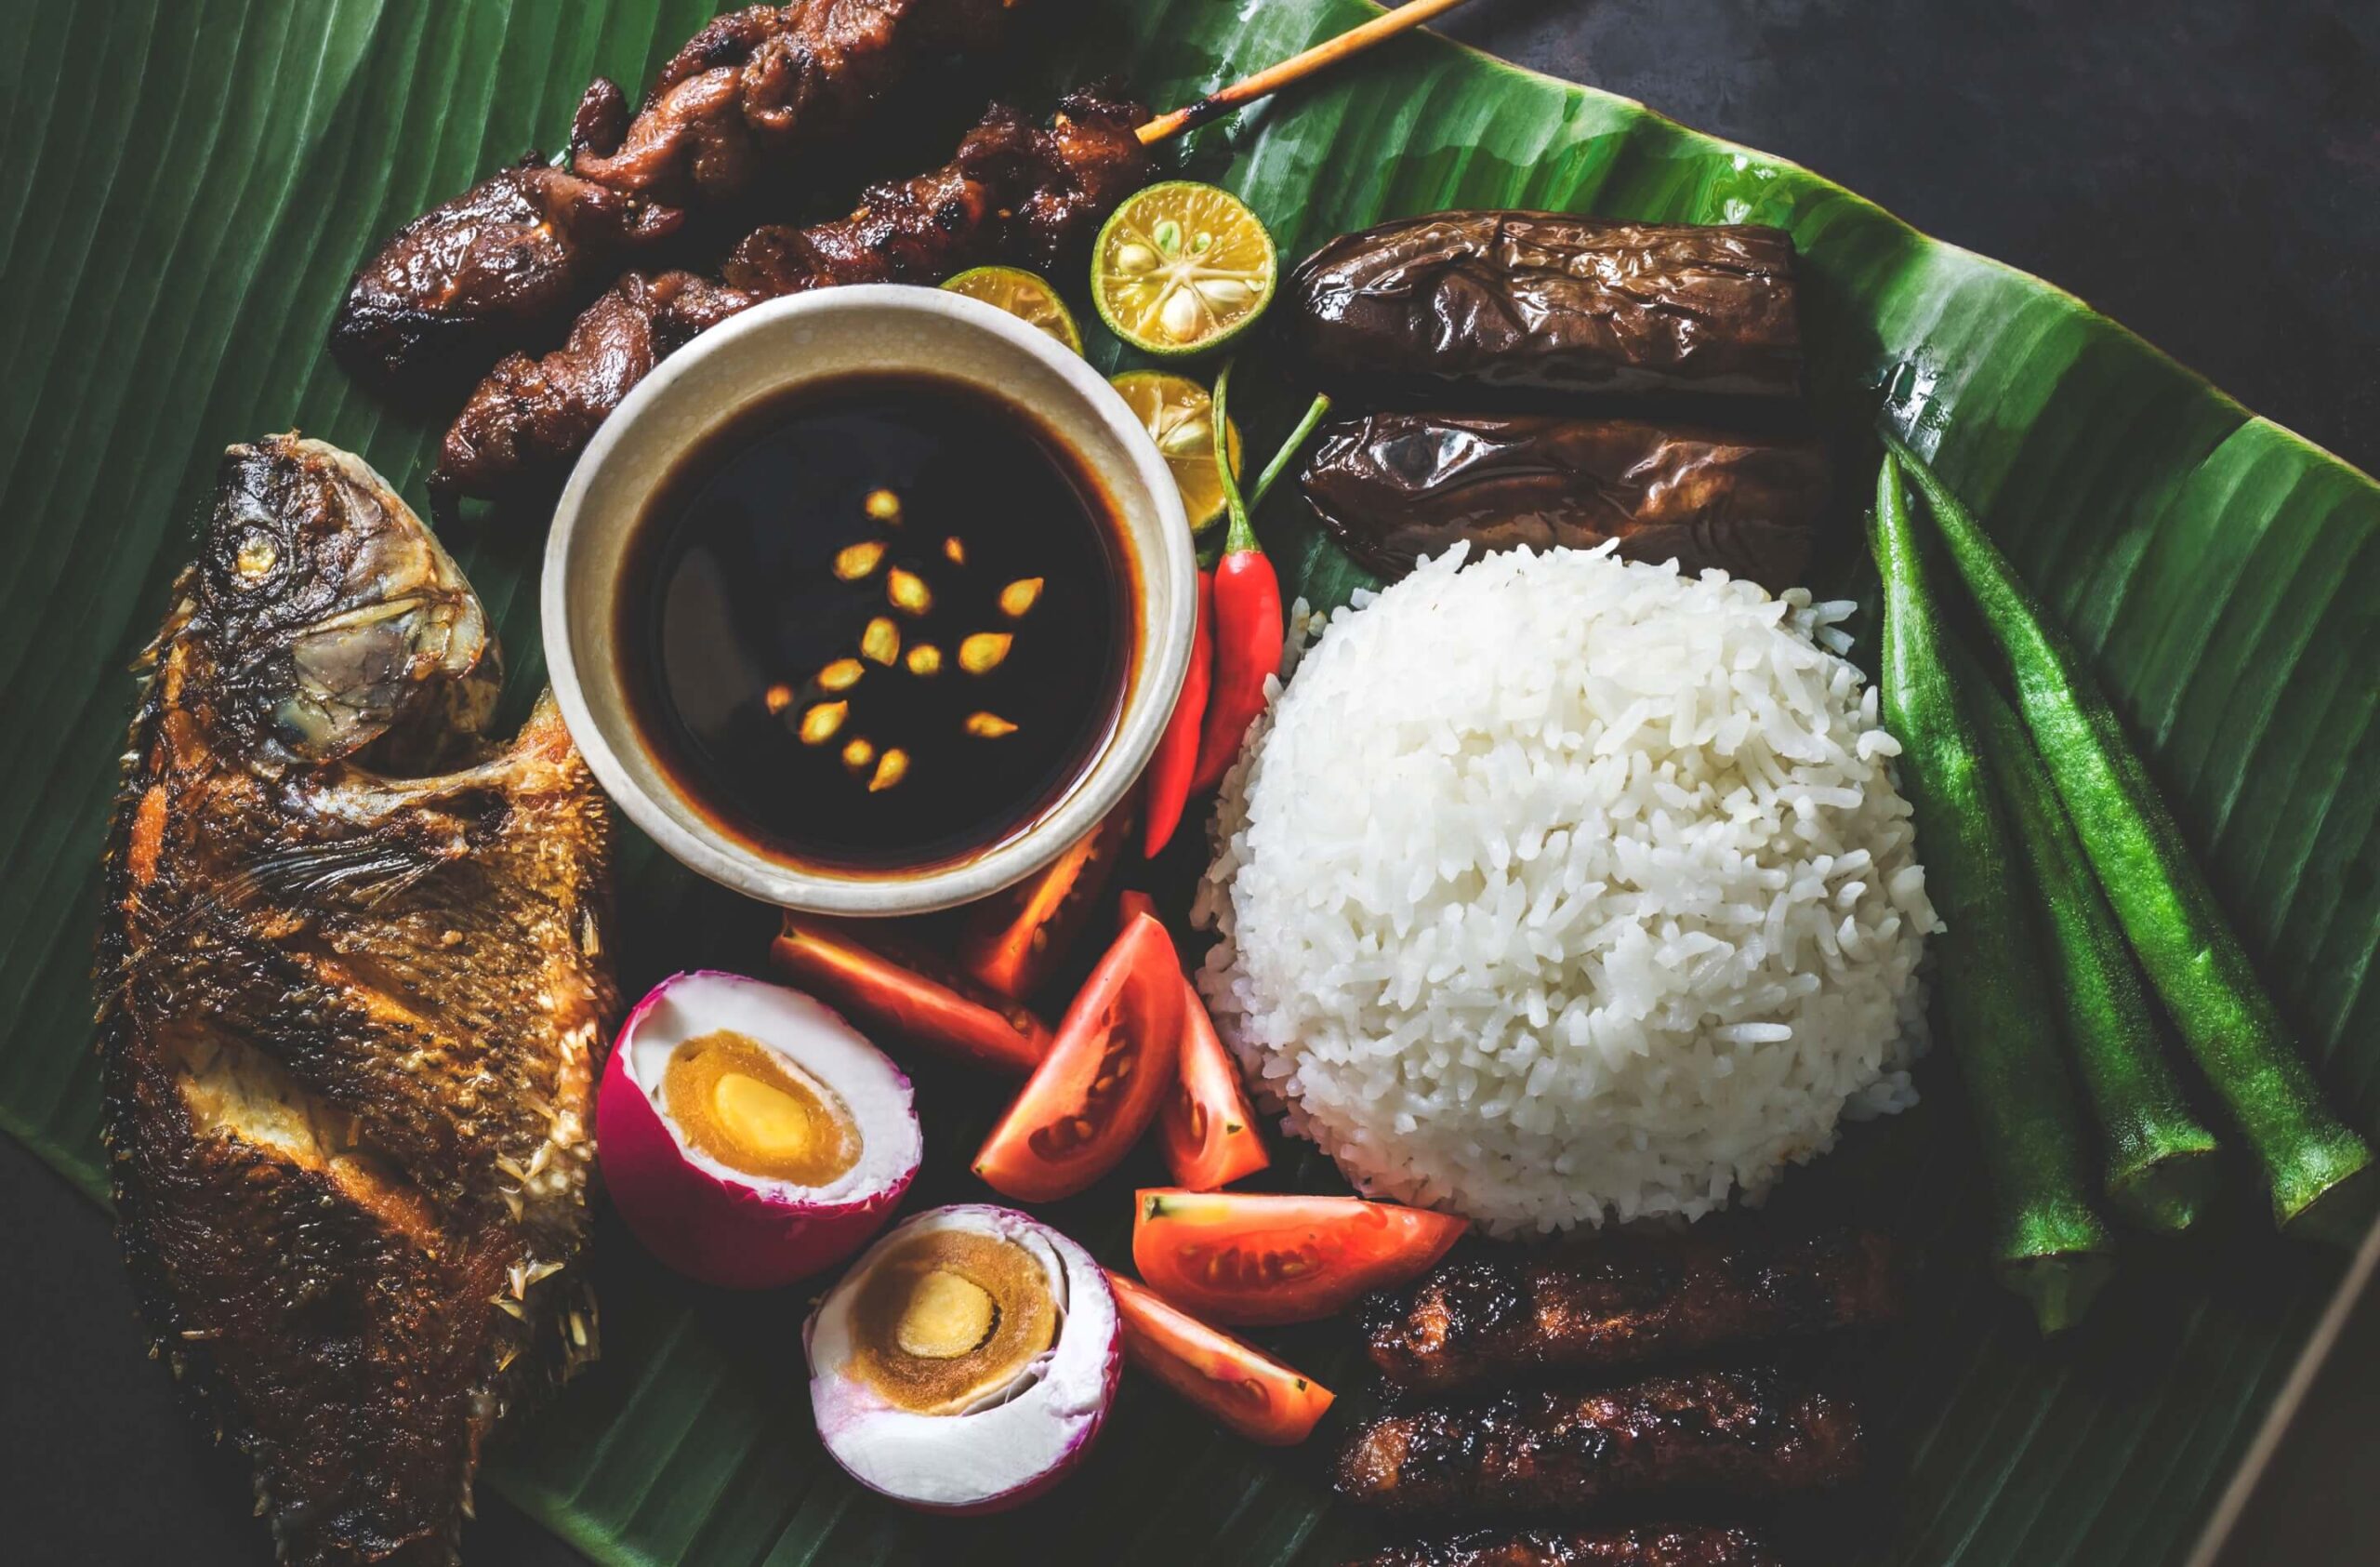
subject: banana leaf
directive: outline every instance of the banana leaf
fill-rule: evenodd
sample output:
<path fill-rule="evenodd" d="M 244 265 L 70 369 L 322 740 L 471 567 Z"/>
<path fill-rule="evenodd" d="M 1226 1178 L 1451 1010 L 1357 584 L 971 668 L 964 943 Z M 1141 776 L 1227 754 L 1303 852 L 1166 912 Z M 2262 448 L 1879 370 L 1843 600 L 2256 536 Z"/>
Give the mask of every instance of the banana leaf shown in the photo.
<path fill-rule="evenodd" d="M 33 8 L 0 66 L 0 516 L 7 541 L 0 661 L 11 737 L 0 775 L 0 1124 L 103 1201 L 86 976 L 99 846 L 132 686 L 124 670 L 156 624 L 226 443 L 294 425 L 360 452 L 418 497 L 435 429 L 367 398 L 326 362 L 324 333 L 350 268 L 389 228 L 526 148 L 557 143 L 590 74 L 639 83 L 708 12 L 696 0 L 130 0 Z M 2368 1129 L 2380 1114 L 2380 1003 L 2366 984 L 2379 931 L 2380 487 L 2243 408 L 2065 292 L 1924 235 L 1802 167 L 1686 130 L 1632 101 L 1531 74 L 1433 37 L 1413 36 L 1316 84 L 1201 130 L 1174 153 L 1184 171 L 1241 192 L 1293 259 L 1327 236 L 1388 216 L 1459 205 L 1567 208 L 1646 219 L 1781 223 L 1801 244 L 1815 398 L 1848 451 L 1881 414 L 1937 460 L 2092 657 L 2336 1098 Z M 1788 1181 L 1778 1205 L 1860 1209 L 1897 1226 L 1925 1256 L 1911 1322 L 1870 1355 L 1877 1481 L 1834 1507 L 1832 1562 L 2142 1567 L 2185 1560 L 2340 1279 L 2339 1258 L 2274 1238 L 2242 1168 L 2230 1204 L 2183 1242 L 2138 1245 L 2083 1329 L 2046 1346 L 1982 1273 L 1977 1162 L 1950 1072 L 1924 1070 L 1925 1103 Z M 1321 1442 L 1288 1454 L 1247 1447 L 1150 1388 L 1131 1382 L 1087 1475 L 1014 1516 L 969 1523 L 921 1520 L 857 1489 L 825 1458 L 810 1429 L 798 1334 L 805 1295 L 712 1295 L 661 1274 L 608 1219 L 599 1235 L 606 1360 L 495 1455 L 489 1482 L 602 1562 L 728 1567 L 960 1559 L 1280 1565 L 1337 1561 L 1381 1536 L 1328 1499 Z M 1021 67 L 1025 98 L 1114 70 L 1160 105 L 1179 103 L 1368 16 L 1362 0 L 1104 0 Z M 757 967 L 770 920 L 631 841 L 620 883 L 630 990 L 684 964 Z M 461 532 L 456 551 L 506 636 L 516 705 L 538 683 L 534 521 Z M 920 1086 L 933 1153 L 918 1202 L 970 1195 L 963 1162 L 991 1114 L 974 1085 L 928 1077 Z M 1261 523 L 1299 591 L 1332 604 L 1366 580 L 1281 497 Z M 1124 1256 L 1132 1167 L 1052 1216 L 1111 1260 Z M 1343 1323 L 1271 1335 L 1270 1343 L 1336 1388 L 1362 1384 Z M 1292 365 L 1243 371 L 1259 451 L 1294 393 Z M 1328 1167 L 1303 1155 L 1284 1178 L 1327 1185 Z"/>

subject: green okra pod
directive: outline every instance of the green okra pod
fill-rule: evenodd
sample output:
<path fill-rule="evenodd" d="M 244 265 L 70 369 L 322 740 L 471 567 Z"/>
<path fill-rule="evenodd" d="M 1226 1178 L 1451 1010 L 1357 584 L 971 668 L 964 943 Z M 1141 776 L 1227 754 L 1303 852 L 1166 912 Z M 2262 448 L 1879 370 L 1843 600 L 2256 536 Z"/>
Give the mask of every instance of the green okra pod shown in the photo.
<path fill-rule="evenodd" d="M 2028 869 L 2062 1003 L 2066 1037 L 2102 1134 L 2106 1199 L 2118 1214 L 2147 1229 L 2169 1234 L 2188 1228 L 2211 1195 L 2216 1175 L 2216 1138 L 2192 1110 L 2162 1046 L 2157 1023 L 2134 959 L 2032 744 L 2018 718 L 1964 646 L 1953 642 L 1950 667 L 1966 710 L 1974 719 L 2021 859 Z"/>
<path fill-rule="evenodd" d="M 1939 534 L 2009 666 L 2019 708 L 2079 839 L 2141 965 L 2204 1076 L 2223 1100 L 2263 1170 L 2278 1223 L 2287 1232 L 2354 1244 L 2368 1228 L 2380 1188 L 2369 1144 L 2333 1113 L 2107 698 L 1972 515 L 1906 445 L 1887 432 L 1890 451 L 1924 493 Z"/>
<path fill-rule="evenodd" d="M 2082 1118 L 2051 1012 L 2037 982 L 2040 951 L 2029 916 L 2030 888 L 2011 852 L 2011 841 L 1977 736 L 1961 707 L 1942 657 L 1944 640 L 1924 575 L 1897 466 L 1888 456 L 1880 471 L 1871 541 L 1884 585 L 1881 706 L 1887 727 L 1902 747 L 1898 776 L 1912 803 L 1930 897 L 1949 927 L 1934 942 L 1949 1046 L 1968 1090 L 1995 1201 L 1994 1263 L 2001 1281 L 2030 1302 L 2044 1334 L 2077 1321 L 2112 1270 L 2112 1241 L 2089 1195 Z"/>

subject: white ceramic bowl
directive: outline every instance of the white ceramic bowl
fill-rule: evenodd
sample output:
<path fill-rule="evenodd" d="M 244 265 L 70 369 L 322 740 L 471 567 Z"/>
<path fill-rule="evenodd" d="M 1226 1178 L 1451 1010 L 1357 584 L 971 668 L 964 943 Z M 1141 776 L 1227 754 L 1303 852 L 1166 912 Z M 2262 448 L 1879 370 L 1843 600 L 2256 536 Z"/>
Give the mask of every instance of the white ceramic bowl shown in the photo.
<path fill-rule="evenodd" d="M 705 333 L 657 366 L 603 424 L 562 492 L 549 537 L 540 590 L 544 644 L 554 691 L 570 731 L 602 784 L 627 817 L 685 865 L 739 892 L 789 909 L 832 914 L 897 915 L 950 907 L 990 894 L 1036 871 L 1092 829 L 1124 797 L 1155 750 L 1184 677 L 1194 624 L 1196 567 L 1187 523 L 1163 459 L 1122 399 L 1086 362 L 1043 333 L 986 304 L 935 288 L 856 285 L 805 293 L 763 304 Z M 655 488 L 704 436 L 760 398 L 851 373 L 906 371 L 960 379 L 1026 407 L 1077 455 L 1113 501 L 1131 559 L 1137 644 L 1119 716 L 1104 749 L 1054 805 L 1017 832 L 968 857 L 919 869 L 845 872 L 773 857 L 721 830 L 674 785 L 633 721 L 613 635 L 632 530 Z"/>

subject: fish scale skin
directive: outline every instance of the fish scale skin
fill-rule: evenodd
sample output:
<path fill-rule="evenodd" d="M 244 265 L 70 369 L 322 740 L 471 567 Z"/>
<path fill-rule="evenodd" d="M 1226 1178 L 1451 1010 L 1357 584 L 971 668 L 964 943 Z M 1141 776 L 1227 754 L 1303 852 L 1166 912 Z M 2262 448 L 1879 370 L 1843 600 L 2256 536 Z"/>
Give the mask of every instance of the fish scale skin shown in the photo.
<path fill-rule="evenodd" d="M 488 671 L 476 600 L 417 520 L 363 463 L 318 444 L 281 436 L 229 454 L 218 506 L 150 657 L 109 842 L 97 982 L 110 1166 L 123 1239 L 149 1332 L 206 1419 L 246 1454 L 282 1558 L 294 1563 L 452 1563 L 481 1448 L 497 1420 L 593 1356 L 595 1319 L 574 1263 L 587 1233 L 594 1087 L 617 1001 L 605 941 L 612 827 L 607 807 L 547 697 L 510 742 L 488 745 L 469 733 L 418 734 L 485 707 L 456 693 Z M 418 779 L 383 777 L 351 754 L 383 730 L 467 760 L 463 770 Z M 242 544 L 276 566 L 251 587 L 239 579 Z M 317 702 L 293 728 L 289 696 L 311 682 Z"/>

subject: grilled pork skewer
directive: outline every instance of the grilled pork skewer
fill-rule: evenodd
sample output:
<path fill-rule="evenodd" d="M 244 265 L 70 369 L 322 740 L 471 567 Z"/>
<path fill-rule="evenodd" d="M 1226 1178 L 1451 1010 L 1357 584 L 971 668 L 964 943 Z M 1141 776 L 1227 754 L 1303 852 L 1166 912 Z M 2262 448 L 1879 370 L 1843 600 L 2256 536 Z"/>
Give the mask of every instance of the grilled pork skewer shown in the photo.
<path fill-rule="evenodd" d="M 1845 1400 L 1766 1369 L 1663 1376 L 1609 1391 L 1514 1394 L 1489 1404 L 1387 1414 L 1361 1427 L 1340 1455 L 1333 1481 L 1342 1495 L 1395 1514 L 1572 1511 L 1614 1498 L 1682 1493 L 1765 1497 L 1835 1485 L 1857 1476 L 1863 1441 L 1858 1414 Z"/>
<path fill-rule="evenodd" d="M 857 283 L 934 283 L 969 267 L 998 260 L 1044 269 L 1084 242 L 1123 198 L 1153 178 L 1155 165 L 1133 133 L 1146 111 L 1139 104 L 1088 89 L 1063 100 L 1051 129 L 1033 128 L 1012 110 L 996 104 L 965 138 L 951 164 L 901 184 L 873 187 L 850 217 L 800 229 L 774 224 L 752 232 L 735 247 L 717 281 L 678 272 L 649 278 L 632 272 L 582 314 L 562 348 L 538 358 L 516 352 L 496 365 L 471 396 L 444 438 L 430 486 L 442 502 L 456 495 L 494 498 L 551 486 L 602 421 L 654 365 L 704 329 L 766 299 L 824 286 Z"/>
<path fill-rule="evenodd" d="M 765 172 L 848 131 L 883 99 L 914 60 L 929 54 L 981 52 L 1001 42 L 1019 0 L 798 0 L 792 5 L 753 7 L 713 19 L 665 66 L 635 117 L 624 117 L 625 98 L 612 83 L 599 78 L 582 102 L 573 136 L 573 170 L 615 190 L 678 206 L 721 203 L 740 194 Z"/>
<path fill-rule="evenodd" d="M 1714 1238 L 1704 1234 L 1615 1238 L 1567 1255 L 1497 1255 L 1445 1264 L 1401 1294 L 1374 1295 L 1367 1304 L 1364 1325 L 1369 1355 L 1384 1375 L 1399 1387 L 1441 1393 L 1462 1388 L 1510 1386 L 1549 1374 L 1599 1371 L 1750 1343 L 1891 1321 L 1898 1313 L 1898 1295 L 1888 1241 L 1877 1234 L 1839 1230 L 1808 1236 Z"/>
<path fill-rule="evenodd" d="M 602 78 L 590 85 L 575 119 L 568 167 L 549 166 L 534 155 L 405 224 L 356 273 L 332 329 L 333 351 L 353 375 L 392 385 L 434 374 L 468 379 L 506 351 L 545 342 L 625 261 L 680 232 L 692 211 L 727 206 L 764 179 L 859 126 L 920 56 L 988 50 L 1002 39 L 1017 0 L 798 0 L 789 6 L 756 6 L 715 18 L 679 49 L 633 118 L 621 88 Z"/>
<path fill-rule="evenodd" d="M 781 168 L 865 117 L 917 53 L 973 50 L 997 45 L 1017 0 L 800 0 L 787 7 L 754 7 L 713 20 L 662 70 L 643 108 L 631 119 L 624 92 L 607 79 L 592 83 L 575 114 L 568 170 L 544 166 L 535 154 L 404 226 L 357 273 L 332 331 L 333 352 L 354 375 L 395 386 L 430 373 L 469 376 L 505 352 L 549 340 L 572 309 L 620 264 L 680 231 L 689 213 L 678 201 L 716 208 L 745 191 L 761 170 Z M 1159 142 L 1287 86 L 1452 8 L 1464 0 L 1408 0 L 1408 4 L 1136 128 L 1143 144 Z"/>
<path fill-rule="evenodd" d="M 1689 1524 L 1645 1526 L 1610 1530 L 1483 1530 L 1443 1541 L 1394 1547 L 1349 1563 L 1346 1567 L 1781 1567 L 1781 1560 L 1759 1535 L 1739 1528 Z"/>

